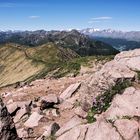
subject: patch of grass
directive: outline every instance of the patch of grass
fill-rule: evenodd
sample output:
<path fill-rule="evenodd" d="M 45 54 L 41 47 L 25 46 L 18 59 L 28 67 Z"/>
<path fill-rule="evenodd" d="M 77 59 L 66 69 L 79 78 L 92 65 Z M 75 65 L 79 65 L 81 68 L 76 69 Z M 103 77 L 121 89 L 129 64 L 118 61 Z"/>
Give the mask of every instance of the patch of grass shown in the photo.
<path fill-rule="evenodd" d="M 132 83 L 132 82 L 128 80 L 120 80 L 115 84 L 117 85 L 115 85 L 108 90 L 103 94 L 96 97 L 93 103 L 93 105 L 91 109 L 89 111 L 87 118 L 88 122 L 94 122 L 95 120 L 94 116 L 97 114 L 101 114 L 101 113 L 106 111 L 110 106 L 113 99 L 116 94 L 122 94 L 124 90 L 125 89 L 133 84 Z"/>
<path fill-rule="evenodd" d="M 130 116 L 123 116 L 122 119 L 126 119 L 131 120 L 133 118 Z"/>
<path fill-rule="evenodd" d="M 107 56 L 91 56 L 81 57 L 74 59 L 73 58 L 73 62 L 79 63 L 80 64 L 84 66 L 90 66 L 91 64 L 91 62 L 99 63 L 99 62 L 103 61 L 107 62 L 112 60 L 114 57 L 113 55 L 109 55 Z"/>
<path fill-rule="evenodd" d="M 93 109 L 92 107 L 88 112 L 88 114 L 86 118 L 88 122 L 88 123 L 92 123 L 96 121 L 96 118 L 94 116 L 96 113 Z"/>
<path fill-rule="evenodd" d="M 140 71 L 136 71 L 137 75 L 138 81 L 140 81 Z"/>
<path fill-rule="evenodd" d="M 92 62 L 97 63 L 101 62 L 102 61 L 106 62 L 111 60 L 115 57 L 111 55 L 112 56 L 91 56 L 83 57 L 75 58 L 71 60 L 66 62 L 60 63 L 55 67 L 60 69 L 54 74 L 55 79 L 56 78 L 60 78 L 65 76 L 71 73 L 72 74 L 75 76 L 79 74 L 81 67 L 82 66 L 88 67 L 92 66 Z"/>
<path fill-rule="evenodd" d="M 71 73 L 75 76 L 79 73 L 81 66 L 79 63 L 75 63 L 70 61 L 68 62 L 62 63 L 59 68 L 59 69 L 54 75 L 55 78 L 60 78 L 66 76 L 66 75 Z"/>

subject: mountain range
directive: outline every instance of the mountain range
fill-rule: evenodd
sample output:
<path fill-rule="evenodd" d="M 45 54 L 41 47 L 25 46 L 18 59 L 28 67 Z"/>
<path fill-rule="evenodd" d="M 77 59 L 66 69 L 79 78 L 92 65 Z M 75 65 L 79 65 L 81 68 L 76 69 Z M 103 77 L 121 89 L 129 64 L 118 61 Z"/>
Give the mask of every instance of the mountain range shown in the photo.
<path fill-rule="evenodd" d="M 82 33 L 89 36 L 90 38 L 95 39 L 101 41 L 102 41 L 111 45 L 118 50 L 121 51 L 134 50 L 132 49 L 140 48 L 140 31 L 129 31 L 129 32 L 113 30 L 109 29 L 105 30 L 101 30 L 92 28 L 86 28 L 88 29 L 84 29 L 80 31 Z"/>
<path fill-rule="evenodd" d="M 115 54 L 119 51 L 117 51 L 110 45 L 106 43 L 101 42 L 94 39 L 89 38 L 88 36 L 81 33 L 76 30 L 69 31 L 50 31 L 38 30 L 40 31 L 36 31 L 30 32 L 32 31 L 18 32 L 1 32 L 0 35 L 0 42 L 1 44 L 8 43 L 15 43 L 28 46 L 30 47 L 34 47 L 40 45 L 42 45 L 49 42 L 56 44 L 65 48 L 70 48 L 81 56 L 98 55 L 102 55 Z"/>
<path fill-rule="evenodd" d="M 42 30 L 38 31 L 30 32 L 29 31 L 23 32 L 2 32 L 0 39 L 0 71 L 1 69 L 0 78 L 1 78 L 0 83 L 0 87 L 3 86 L 13 84 L 20 81 L 28 82 L 38 78 L 42 78 L 47 75 L 51 72 L 55 71 L 52 77 L 62 77 L 70 73 L 77 75 L 80 69 L 81 65 L 83 61 L 88 63 L 86 57 L 92 56 L 96 56 L 100 55 L 100 57 L 108 55 L 114 55 L 120 52 L 114 48 L 110 45 L 101 41 L 97 41 L 75 30 L 69 31 L 70 32 L 64 31 L 53 31 L 47 32 Z"/>
<path fill-rule="evenodd" d="M 80 31 L 80 32 L 90 36 L 99 37 L 113 38 L 117 39 L 115 38 L 121 39 L 125 39 L 131 41 L 136 41 L 140 42 L 140 31 L 123 31 L 108 29 L 102 30 L 91 28 L 86 28 L 88 29 L 84 29 Z"/>
<path fill-rule="evenodd" d="M 132 45 L 137 41 L 130 41 L 125 39 L 111 38 L 87 35 L 76 30 L 66 31 L 47 31 L 41 30 L 32 32 L 28 31 L 22 32 L 1 32 L 0 43 L 0 126 L 1 130 L 0 139 L 4 140 L 67 140 L 130 140 L 139 140 L 140 124 L 140 72 L 140 49 L 135 49 Z M 133 50 L 119 53 L 118 49 L 123 50 L 127 48 Z M 122 48 L 123 44 L 128 44 Z M 119 47 L 115 45 L 121 44 Z M 112 46 L 107 43 L 113 44 Z"/>
<path fill-rule="evenodd" d="M 29 46 L 34 46 L 41 45 L 45 43 L 50 42 L 60 43 L 64 45 L 62 42 L 65 40 L 65 36 L 68 40 L 68 36 L 73 36 L 73 38 L 79 36 L 81 37 L 76 39 L 86 40 L 90 38 L 93 41 L 100 41 L 111 45 L 115 48 L 120 51 L 131 50 L 136 48 L 140 48 L 140 31 L 130 31 L 128 32 L 115 30 L 109 29 L 103 30 L 91 28 L 86 28 L 88 29 L 76 30 L 78 31 L 74 30 L 65 31 L 67 30 L 59 31 L 47 31 L 43 30 L 31 31 L 0 31 L 0 43 L 5 43 L 9 42 L 16 43 Z M 87 46 L 86 47 L 90 45 L 85 44 L 83 44 Z M 77 35 L 80 33 L 81 33 L 81 35 Z M 85 37 L 86 35 L 86 39 L 84 39 Z M 69 41 L 70 43 L 71 41 L 71 40 Z"/>

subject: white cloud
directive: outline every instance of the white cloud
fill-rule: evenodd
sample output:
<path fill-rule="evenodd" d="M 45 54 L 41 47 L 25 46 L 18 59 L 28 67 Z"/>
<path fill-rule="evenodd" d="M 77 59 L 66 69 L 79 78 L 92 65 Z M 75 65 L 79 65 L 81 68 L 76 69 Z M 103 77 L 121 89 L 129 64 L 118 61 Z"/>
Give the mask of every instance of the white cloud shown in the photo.
<path fill-rule="evenodd" d="M 97 17 L 91 19 L 93 20 L 111 20 L 112 18 L 113 17 L 105 16 L 103 17 Z"/>
<path fill-rule="evenodd" d="M 29 16 L 30 19 L 36 19 L 40 18 L 40 16 Z"/>
<path fill-rule="evenodd" d="M 88 21 L 89 24 L 101 22 L 107 22 L 111 20 L 113 18 L 108 16 L 102 16 L 104 17 L 99 17 L 91 18 L 90 21 Z"/>

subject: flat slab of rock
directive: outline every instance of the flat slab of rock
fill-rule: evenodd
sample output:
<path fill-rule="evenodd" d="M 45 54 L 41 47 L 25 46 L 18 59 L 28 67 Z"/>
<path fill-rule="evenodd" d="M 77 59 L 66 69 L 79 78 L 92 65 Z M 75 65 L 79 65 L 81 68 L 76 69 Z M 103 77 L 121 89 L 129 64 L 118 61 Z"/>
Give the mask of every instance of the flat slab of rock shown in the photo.
<path fill-rule="evenodd" d="M 14 102 L 5 106 L 7 107 L 9 113 L 11 114 L 17 110 L 19 107 L 19 109 L 23 107 L 24 106 L 29 106 L 31 103 L 31 101 L 25 101 L 21 102 Z"/>
<path fill-rule="evenodd" d="M 18 103 L 16 102 L 13 103 L 6 106 L 8 110 L 9 113 L 11 114 L 17 110 L 18 108 Z"/>
<path fill-rule="evenodd" d="M 116 96 L 112 102 L 112 104 L 108 110 L 106 111 L 105 115 L 107 119 L 109 119 L 114 120 L 118 118 L 118 117 L 121 118 L 125 116 L 133 117 L 136 116 L 140 116 L 140 90 L 135 90 L 134 92 L 134 87 L 132 91 L 132 86 L 131 88 L 127 88 L 124 92 L 126 94 L 118 95 Z"/>
<path fill-rule="evenodd" d="M 39 125 L 38 124 L 39 121 L 43 116 L 37 113 L 38 112 L 33 112 L 29 118 L 24 124 L 25 126 L 31 128 Z"/>
<path fill-rule="evenodd" d="M 77 84 L 73 84 L 68 87 L 60 96 L 61 99 L 65 100 L 71 97 L 76 91 L 77 90 L 78 90 L 81 84 L 82 83 L 75 83 Z"/>
<path fill-rule="evenodd" d="M 119 134 L 113 126 L 112 128 L 112 125 L 104 121 L 100 121 L 96 122 L 92 124 L 88 127 L 88 130 L 86 135 L 85 140 L 122 140 L 121 136 Z"/>
<path fill-rule="evenodd" d="M 80 118 L 76 116 L 74 117 L 66 123 L 56 132 L 56 136 L 59 136 L 63 134 L 74 127 L 79 125 L 83 123 L 83 120 Z"/>
<path fill-rule="evenodd" d="M 138 133 L 139 127 L 139 123 L 134 120 L 122 119 L 115 121 L 115 124 L 114 124 L 117 128 L 118 130 L 125 140 L 139 140 L 140 136 L 139 138 L 139 131 Z"/>
<path fill-rule="evenodd" d="M 75 127 L 69 131 L 65 133 L 56 139 L 59 140 L 85 140 L 86 133 L 88 128 L 88 125 L 81 125 L 76 127 Z"/>

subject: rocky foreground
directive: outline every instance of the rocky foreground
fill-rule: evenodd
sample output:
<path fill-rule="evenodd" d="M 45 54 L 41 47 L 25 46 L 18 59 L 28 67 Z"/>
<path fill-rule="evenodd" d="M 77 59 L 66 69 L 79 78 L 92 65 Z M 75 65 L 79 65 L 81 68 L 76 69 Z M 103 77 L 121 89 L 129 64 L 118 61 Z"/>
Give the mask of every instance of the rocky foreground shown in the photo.
<path fill-rule="evenodd" d="M 139 85 L 140 77 L 140 49 L 119 53 L 112 61 L 107 63 L 99 70 L 92 74 L 86 74 L 81 76 L 57 79 L 47 79 L 37 80 L 28 85 L 19 88 L 11 89 L 13 88 L 8 88 L 1 90 L 1 95 L 6 106 L 6 108 L 1 100 L 0 112 L 1 110 L 0 119 L 0 127 L 1 131 L 0 136 L 0 140 L 14 140 L 18 139 L 29 140 L 96 140 L 140 140 L 140 83 Z"/>

